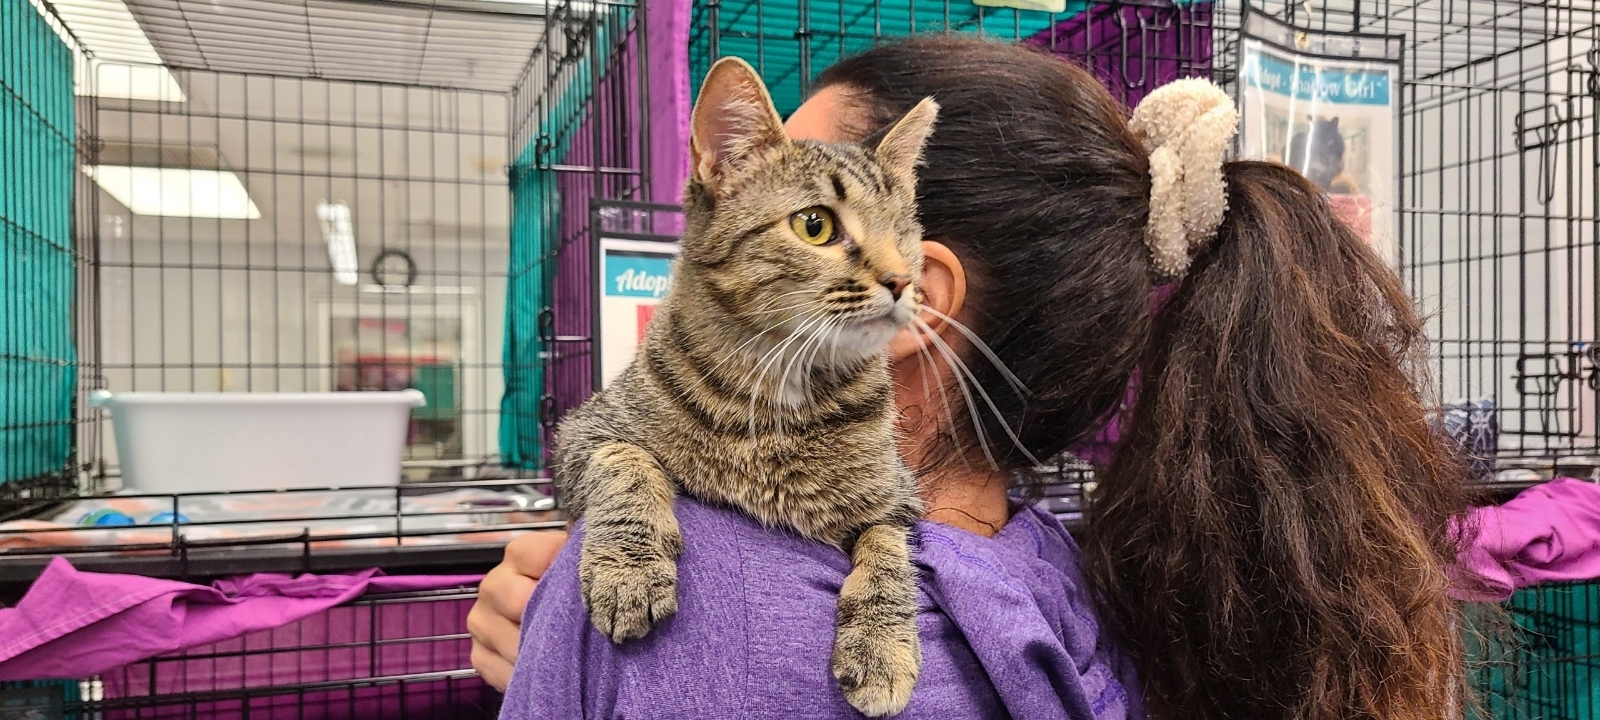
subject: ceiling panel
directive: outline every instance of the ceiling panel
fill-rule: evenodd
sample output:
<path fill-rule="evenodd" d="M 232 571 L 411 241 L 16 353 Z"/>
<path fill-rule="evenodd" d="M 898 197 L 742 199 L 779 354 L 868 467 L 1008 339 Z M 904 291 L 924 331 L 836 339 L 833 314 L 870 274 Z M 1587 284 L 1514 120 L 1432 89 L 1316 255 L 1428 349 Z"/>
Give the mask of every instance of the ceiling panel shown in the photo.
<path fill-rule="evenodd" d="M 525 13 L 480 13 L 441 9 L 417 3 L 347 2 L 332 0 L 127 0 L 128 6 L 167 65 L 198 69 L 341 80 L 369 81 L 503 92 L 512 89 L 543 33 L 543 18 Z"/>

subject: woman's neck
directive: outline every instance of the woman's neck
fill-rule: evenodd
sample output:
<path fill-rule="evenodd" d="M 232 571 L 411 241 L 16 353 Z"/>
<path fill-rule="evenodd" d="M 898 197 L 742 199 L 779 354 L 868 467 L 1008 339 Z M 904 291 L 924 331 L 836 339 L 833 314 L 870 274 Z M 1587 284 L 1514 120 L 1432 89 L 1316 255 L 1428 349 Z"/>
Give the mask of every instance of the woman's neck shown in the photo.
<path fill-rule="evenodd" d="M 1009 476 L 1003 472 L 977 472 L 961 468 L 960 470 L 935 473 L 924 478 L 922 494 L 926 519 L 955 527 L 987 537 L 993 537 L 1009 520 L 1011 507 L 1008 494 Z"/>

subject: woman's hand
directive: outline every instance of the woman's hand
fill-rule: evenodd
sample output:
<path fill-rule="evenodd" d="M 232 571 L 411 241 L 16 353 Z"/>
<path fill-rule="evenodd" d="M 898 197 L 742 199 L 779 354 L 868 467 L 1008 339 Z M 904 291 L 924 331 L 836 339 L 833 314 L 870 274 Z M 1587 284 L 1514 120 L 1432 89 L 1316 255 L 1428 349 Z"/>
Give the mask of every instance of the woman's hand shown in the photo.
<path fill-rule="evenodd" d="M 516 537 L 506 546 L 503 561 L 486 575 L 480 585 L 477 599 L 467 618 L 467 628 L 472 638 L 471 662 L 474 668 L 487 683 L 503 692 L 509 682 L 519 646 L 521 618 L 538 580 L 548 568 L 566 541 L 567 533 L 557 531 L 529 533 Z"/>

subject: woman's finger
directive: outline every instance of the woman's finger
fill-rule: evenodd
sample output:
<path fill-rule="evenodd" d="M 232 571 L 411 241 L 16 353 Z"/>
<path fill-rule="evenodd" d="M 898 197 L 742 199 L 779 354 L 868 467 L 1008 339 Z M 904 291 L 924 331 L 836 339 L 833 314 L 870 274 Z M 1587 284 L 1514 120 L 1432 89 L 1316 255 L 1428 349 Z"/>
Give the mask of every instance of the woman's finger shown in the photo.
<path fill-rule="evenodd" d="M 488 594 L 480 587 L 480 595 L 467 617 L 467 629 L 472 640 L 471 662 L 474 668 L 489 684 L 503 691 L 510 678 L 520 640 L 519 617 L 509 618 L 493 601 L 494 595 Z M 503 565 L 495 569 L 503 575 L 516 578 L 532 586 L 534 581 L 514 575 L 508 566 Z M 491 587 L 490 578 L 486 576 L 485 585 Z"/>
<path fill-rule="evenodd" d="M 472 650 L 471 658 L 473 666 L 486 683 L 497 690 L 503 693 L 508 686 L 513 665 L 501 658 L 475 645 Z"/>
<path fill-rule="evenodd" d="M 534 579 L 541 577 L 559 553 L 567 539 L 567 533 L 562 531 L 542 531 L 523 534 L 515 538 L 507 545 L 502 566 L 511 565 L 522 576 Z"/>
<path fill-rule="evenodd" d="M 566 540 L 565 532 L 539 532 L 520 536 L 507 545 L 502 563 L 490 571 L 480 583 L 478 597 L 467 618 L 467 628 L 472 640 L 471 661 L 474 668 L 491 686 L 503 691 L 510 678 L 520 642 L 520 620 L 536 585 L 536 579 L 546 571 Z"/>
<path fill-rule="evenodd" d="M 509 546 L 507 559 L 490 571 L 480 583 L 478 600 L 473 609 L 483 608 L 493 613 L 515 628 L 520 622 L 527 604 L 536 586 L 536 580 L 526 575 L 510 561 Z"/>

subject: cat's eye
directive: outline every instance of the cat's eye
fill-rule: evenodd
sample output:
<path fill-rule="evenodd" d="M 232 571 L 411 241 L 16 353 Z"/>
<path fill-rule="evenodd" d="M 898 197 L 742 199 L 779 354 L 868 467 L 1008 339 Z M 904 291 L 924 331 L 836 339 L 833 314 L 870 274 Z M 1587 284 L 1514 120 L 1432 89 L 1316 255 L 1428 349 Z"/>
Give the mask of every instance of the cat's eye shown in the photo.
<path fill-rule="evenodd" d="M 813 245 L 825 245 L 834 240 L 836 236 L 836 220 L 832 212 L 826 208 L 818 206 L 806 209 L 792 215 L 789 222 L 792 230 L 804 241 Z"/>

